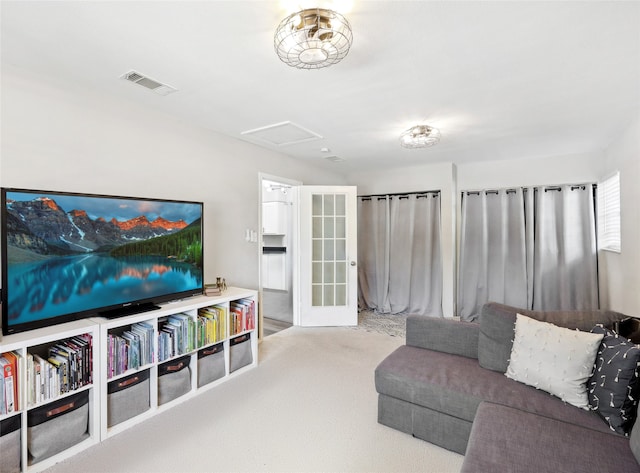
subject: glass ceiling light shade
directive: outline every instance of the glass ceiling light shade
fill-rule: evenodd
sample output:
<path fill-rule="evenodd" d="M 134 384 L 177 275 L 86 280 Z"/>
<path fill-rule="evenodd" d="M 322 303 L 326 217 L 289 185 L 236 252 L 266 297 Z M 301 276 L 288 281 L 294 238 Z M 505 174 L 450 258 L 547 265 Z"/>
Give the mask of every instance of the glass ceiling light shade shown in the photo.
<path fill-rule="evenodd" d="M 438 129 L 427 125 L 416 125 L 402 133 L 400 137 L 401 146 L 403 147 L 412 149 L 429 147 L 438 143 L 440 139 L 440 133 Z"/>
<path fill-rule="evenodd" d="M 293 14 L 284 19 L 277 28 L 274 38 L 274 48 L 280 59 L 290 66 L 302 69 L 320 69 L 338 63 L 347 55 L 353 40 L 351 26 L 343 15 L 331 10 L 318 8 L 310 8 Z"/>

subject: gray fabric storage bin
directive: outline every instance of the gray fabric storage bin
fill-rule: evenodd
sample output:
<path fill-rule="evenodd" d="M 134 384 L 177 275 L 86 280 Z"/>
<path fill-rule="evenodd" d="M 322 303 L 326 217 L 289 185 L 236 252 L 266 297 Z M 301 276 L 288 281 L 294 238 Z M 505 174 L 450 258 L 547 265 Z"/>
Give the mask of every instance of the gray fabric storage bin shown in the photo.
<path fill-rule="evenodd" d="M 50 403 L 41 407 L 29 411 L 27 417 L 28 430 L 27 435 L 27 444 L 30 462 L 33 464 L 57 454 L 81 442 L 89 437 L 88 427 L 89 423 L 89 389 Z"/>
<path fill-rule="evenodd" d="M 225 370 L 224 347 L 223 343 L 219 343 L 219 344 L 199 350 L 198 355 L 198 364 L 197 368 L 198 378 L 198 387 L 201 387 L 225 376 Z"/>
<path fill-rule="evenodd" d="M 191 375 L 189 366 L 191 357 L 188 355 L 162 364 L 158 366 L 158 406 L 173 400 L 185 394 L 191 390 Z"/>
<path fill-rule="evenodd" d="M 252 355 L 251 338 L 251 333 L 246 334 L 230 340 L 230 373 L 252 363 L 253 359 Z"/>
<path fill-rule="evenodd" d="M 17 415 L 0 422 L 0 473 L 19 473 L 21 462 L 21 415 Z"/>
<path fill-rule="evenodd" d="M 107 393 L 107 426 L 111 427 L 136 416 L 146 411 L 150 408 L 150 375 L 149 370 L 145 370 L 111 382 L 108 384 Z"/>

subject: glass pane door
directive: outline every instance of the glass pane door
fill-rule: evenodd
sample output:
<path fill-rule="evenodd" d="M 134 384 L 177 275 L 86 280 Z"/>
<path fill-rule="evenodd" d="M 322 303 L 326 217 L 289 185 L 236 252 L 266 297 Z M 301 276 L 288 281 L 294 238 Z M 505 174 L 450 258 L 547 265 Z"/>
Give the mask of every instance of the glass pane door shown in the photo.
<path fill-rule="evenodd" d="M 357 243 L 356 188 L 352 186 L 301 186 L 300 191 L 300 307 L 298 324 L 305 326 L 324 326 L 357 325 L 357 269 L 356 265 Z"/>

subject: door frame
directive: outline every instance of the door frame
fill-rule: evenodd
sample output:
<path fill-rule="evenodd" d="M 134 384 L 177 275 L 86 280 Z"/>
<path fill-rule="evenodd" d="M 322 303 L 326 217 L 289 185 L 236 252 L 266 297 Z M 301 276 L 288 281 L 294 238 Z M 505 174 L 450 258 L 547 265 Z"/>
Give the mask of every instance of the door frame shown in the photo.
<path fill-rule="evenodd" d="M 263 182 L 268 181 L 291 186 L 291 190 L 293 198 L 291 215 L 292 219 L 292 234 L 289 240 L 293 257 L 291 258 L 292 264 L 292 292 L 293 324 L 297 325 L 296 321 L 299 317 L 299 284 L 298 280 L 299 270 L 298 242 L 299 220 L 299 194 L 298 187 L 304 184 L 300 181 L 260 172 L 258 174 L 259 197 L 258 202 L 258 243 L 257 247 L 258 255 L 258 289 L 259 339 L 263 339 L 263 292 L 262 269 L 262 250 L 264 245 L 263 232 Z"/>

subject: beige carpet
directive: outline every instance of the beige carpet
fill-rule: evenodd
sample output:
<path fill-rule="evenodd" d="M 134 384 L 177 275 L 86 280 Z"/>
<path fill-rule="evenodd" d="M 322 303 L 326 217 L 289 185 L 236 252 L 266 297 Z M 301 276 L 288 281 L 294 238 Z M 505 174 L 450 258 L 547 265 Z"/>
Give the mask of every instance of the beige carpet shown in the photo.
<path fill-rule="evenodd" d="M 373 381 L 373 369 L 389 353 L 403 342 L 403 338 L 347 328 L 307 328 L 293 327 L 265 338 L 260 345 L 260 362 L 258 367 L 101 443 L 49 469 L 51 473 L 126 472 L 379 472 L 459 472 L 463 457 L 376 423 L 377 399 Z"/>

